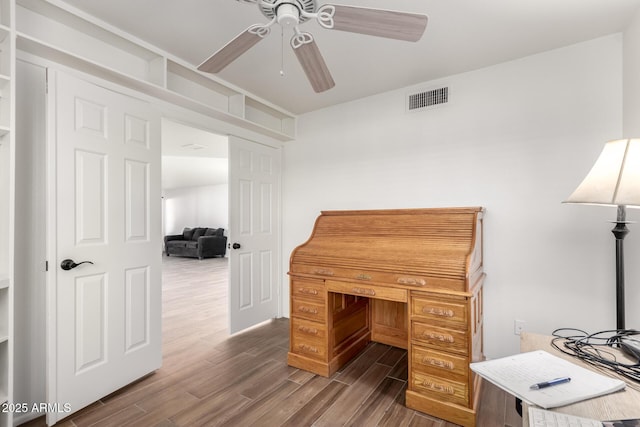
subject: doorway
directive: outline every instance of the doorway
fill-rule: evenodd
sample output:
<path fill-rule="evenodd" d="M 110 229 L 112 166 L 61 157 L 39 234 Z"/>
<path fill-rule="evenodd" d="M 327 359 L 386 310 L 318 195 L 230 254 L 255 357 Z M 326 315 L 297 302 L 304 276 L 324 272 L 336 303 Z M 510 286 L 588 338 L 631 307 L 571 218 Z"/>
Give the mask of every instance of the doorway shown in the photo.
<path fill-rule="evenodd" d="M 185 228 L 223 228 L 225 236 L 229 236 L 228 181 L 228 137 L 163 117 L 161 125 L 162 165 L 162 236 L 182 234 Z M 191 257 L 169 256 L 164 252 L 162 260 L 163 342 L 163 369 L 181 369 L 187 363 L 196 363 L 204 356 L 196 350 L 217 343 L 228 335 L 229 324 L 228 309 L 229 256 L 199 259 Z M 206 336 L 209 343 L 200 342 L 199 336 Z M 192 319 L 185 315 L 185 311 L 193 313 Z M 185 326 L 194 333 L 185 333 Z M 185 353 L 183 349 L 192 349 Z"/>
<path fill-rule="evenodd" d="M 161 122 L 162 166 L 162 183 L 163 211 L 162 228 L 163 236 L 181 234 L 184 228 L 206 227 L 211 228 L 223 228 L 228 236 L 229 223 L 228 212 L 228 137 L 164 118 Z"/>

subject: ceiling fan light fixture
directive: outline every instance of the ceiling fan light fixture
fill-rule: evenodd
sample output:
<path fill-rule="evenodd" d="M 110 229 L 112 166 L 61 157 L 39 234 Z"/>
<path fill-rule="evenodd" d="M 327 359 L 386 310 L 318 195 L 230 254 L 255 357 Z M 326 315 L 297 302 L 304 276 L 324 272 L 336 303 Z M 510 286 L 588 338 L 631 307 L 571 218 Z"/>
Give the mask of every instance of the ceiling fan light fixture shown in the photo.
<path fill-rule="evenodd" d="M 299 24 L 300 12 L 298 7 L 293 4 L 289 3 L 283 3 L 277 7 L 277 20 L 278 24 L 286 28 L 294 27 Z"/>

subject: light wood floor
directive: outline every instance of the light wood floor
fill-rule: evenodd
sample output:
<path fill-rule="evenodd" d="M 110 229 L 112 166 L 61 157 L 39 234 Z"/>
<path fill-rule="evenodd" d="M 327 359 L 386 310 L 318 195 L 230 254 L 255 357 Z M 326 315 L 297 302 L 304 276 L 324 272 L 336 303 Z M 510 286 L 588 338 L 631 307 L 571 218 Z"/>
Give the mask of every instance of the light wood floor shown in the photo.
<path fill-rule="evenodd" d="M 163 367 L 155 373 L 72 415 L 57 425 L 66 426 L 258 426 L 395 426 L 453 427 L 453 424 L 407 409 L 404 404 L 407 375 L 406 351 L 372 342 L 360 356 L 330 378 L 325 378 L 289 367 L 286 363 L 288 344 L 288 319 L 278 319 L 244 333 L 231 337 L 227 336 L 227 288 L 228 268 L 227 259 L 216 258 L 204 260 L 170 257 L 163 263 Z M 515 400 L 497 388 L 484 383 L 477 427 L 522 426 L 522 421 L 515 411 Z M 44 426 L 44 418 L 25 424 L 29 426 Z"/>

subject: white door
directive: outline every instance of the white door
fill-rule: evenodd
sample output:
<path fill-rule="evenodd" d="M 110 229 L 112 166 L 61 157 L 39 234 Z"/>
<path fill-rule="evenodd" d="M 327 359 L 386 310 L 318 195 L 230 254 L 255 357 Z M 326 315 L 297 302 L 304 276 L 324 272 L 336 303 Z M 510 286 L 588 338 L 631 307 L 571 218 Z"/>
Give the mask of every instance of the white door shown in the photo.
<path fill-rule="evenodd" d="M 50 286 L 48 296 L 48 402 L 60 407 L 47 415 L 50 425 L 110 393 L 159 368 L 161 364 L 161 271 L 160 116 L 148 103 L 114 92 L 60 72 L 49 72 L 48 116 L 53 143 L 48 163 L 50 168 L 49 225 L 52 230 L 49 256 Z M 65 259 L 73 260 L 79 266 L 65 270 L 61 266 Z"/>
<path fill-rule="evenodd" d="M 229 137 L 229 221 L 230 263 L 229 296 L 230 330 L 231 334 L 278 316 L 279 311 L 280 241 L 279 219 L 280 215 L 280 150 L 234 137 Z"/>

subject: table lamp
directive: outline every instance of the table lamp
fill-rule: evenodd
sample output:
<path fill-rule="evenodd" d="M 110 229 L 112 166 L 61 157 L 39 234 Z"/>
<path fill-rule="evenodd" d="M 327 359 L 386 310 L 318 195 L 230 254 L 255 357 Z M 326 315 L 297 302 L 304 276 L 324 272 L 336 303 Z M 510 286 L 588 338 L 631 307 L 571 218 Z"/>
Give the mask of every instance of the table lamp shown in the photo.
<path fill-rule="evenodd" d="M 626 217 L 626 207 L 640 207 L 640 139 L 621 139 L 607 142 L 591 170 L 579 186 L 564 203 L 574 203 L 613 206 L 617 206 L 617 218 L 612 232 L 615 236 L 616 250 L 616 325 L 617 330 L 625 330 L 624 267 L 623 240 L 628 232 Z"/>

